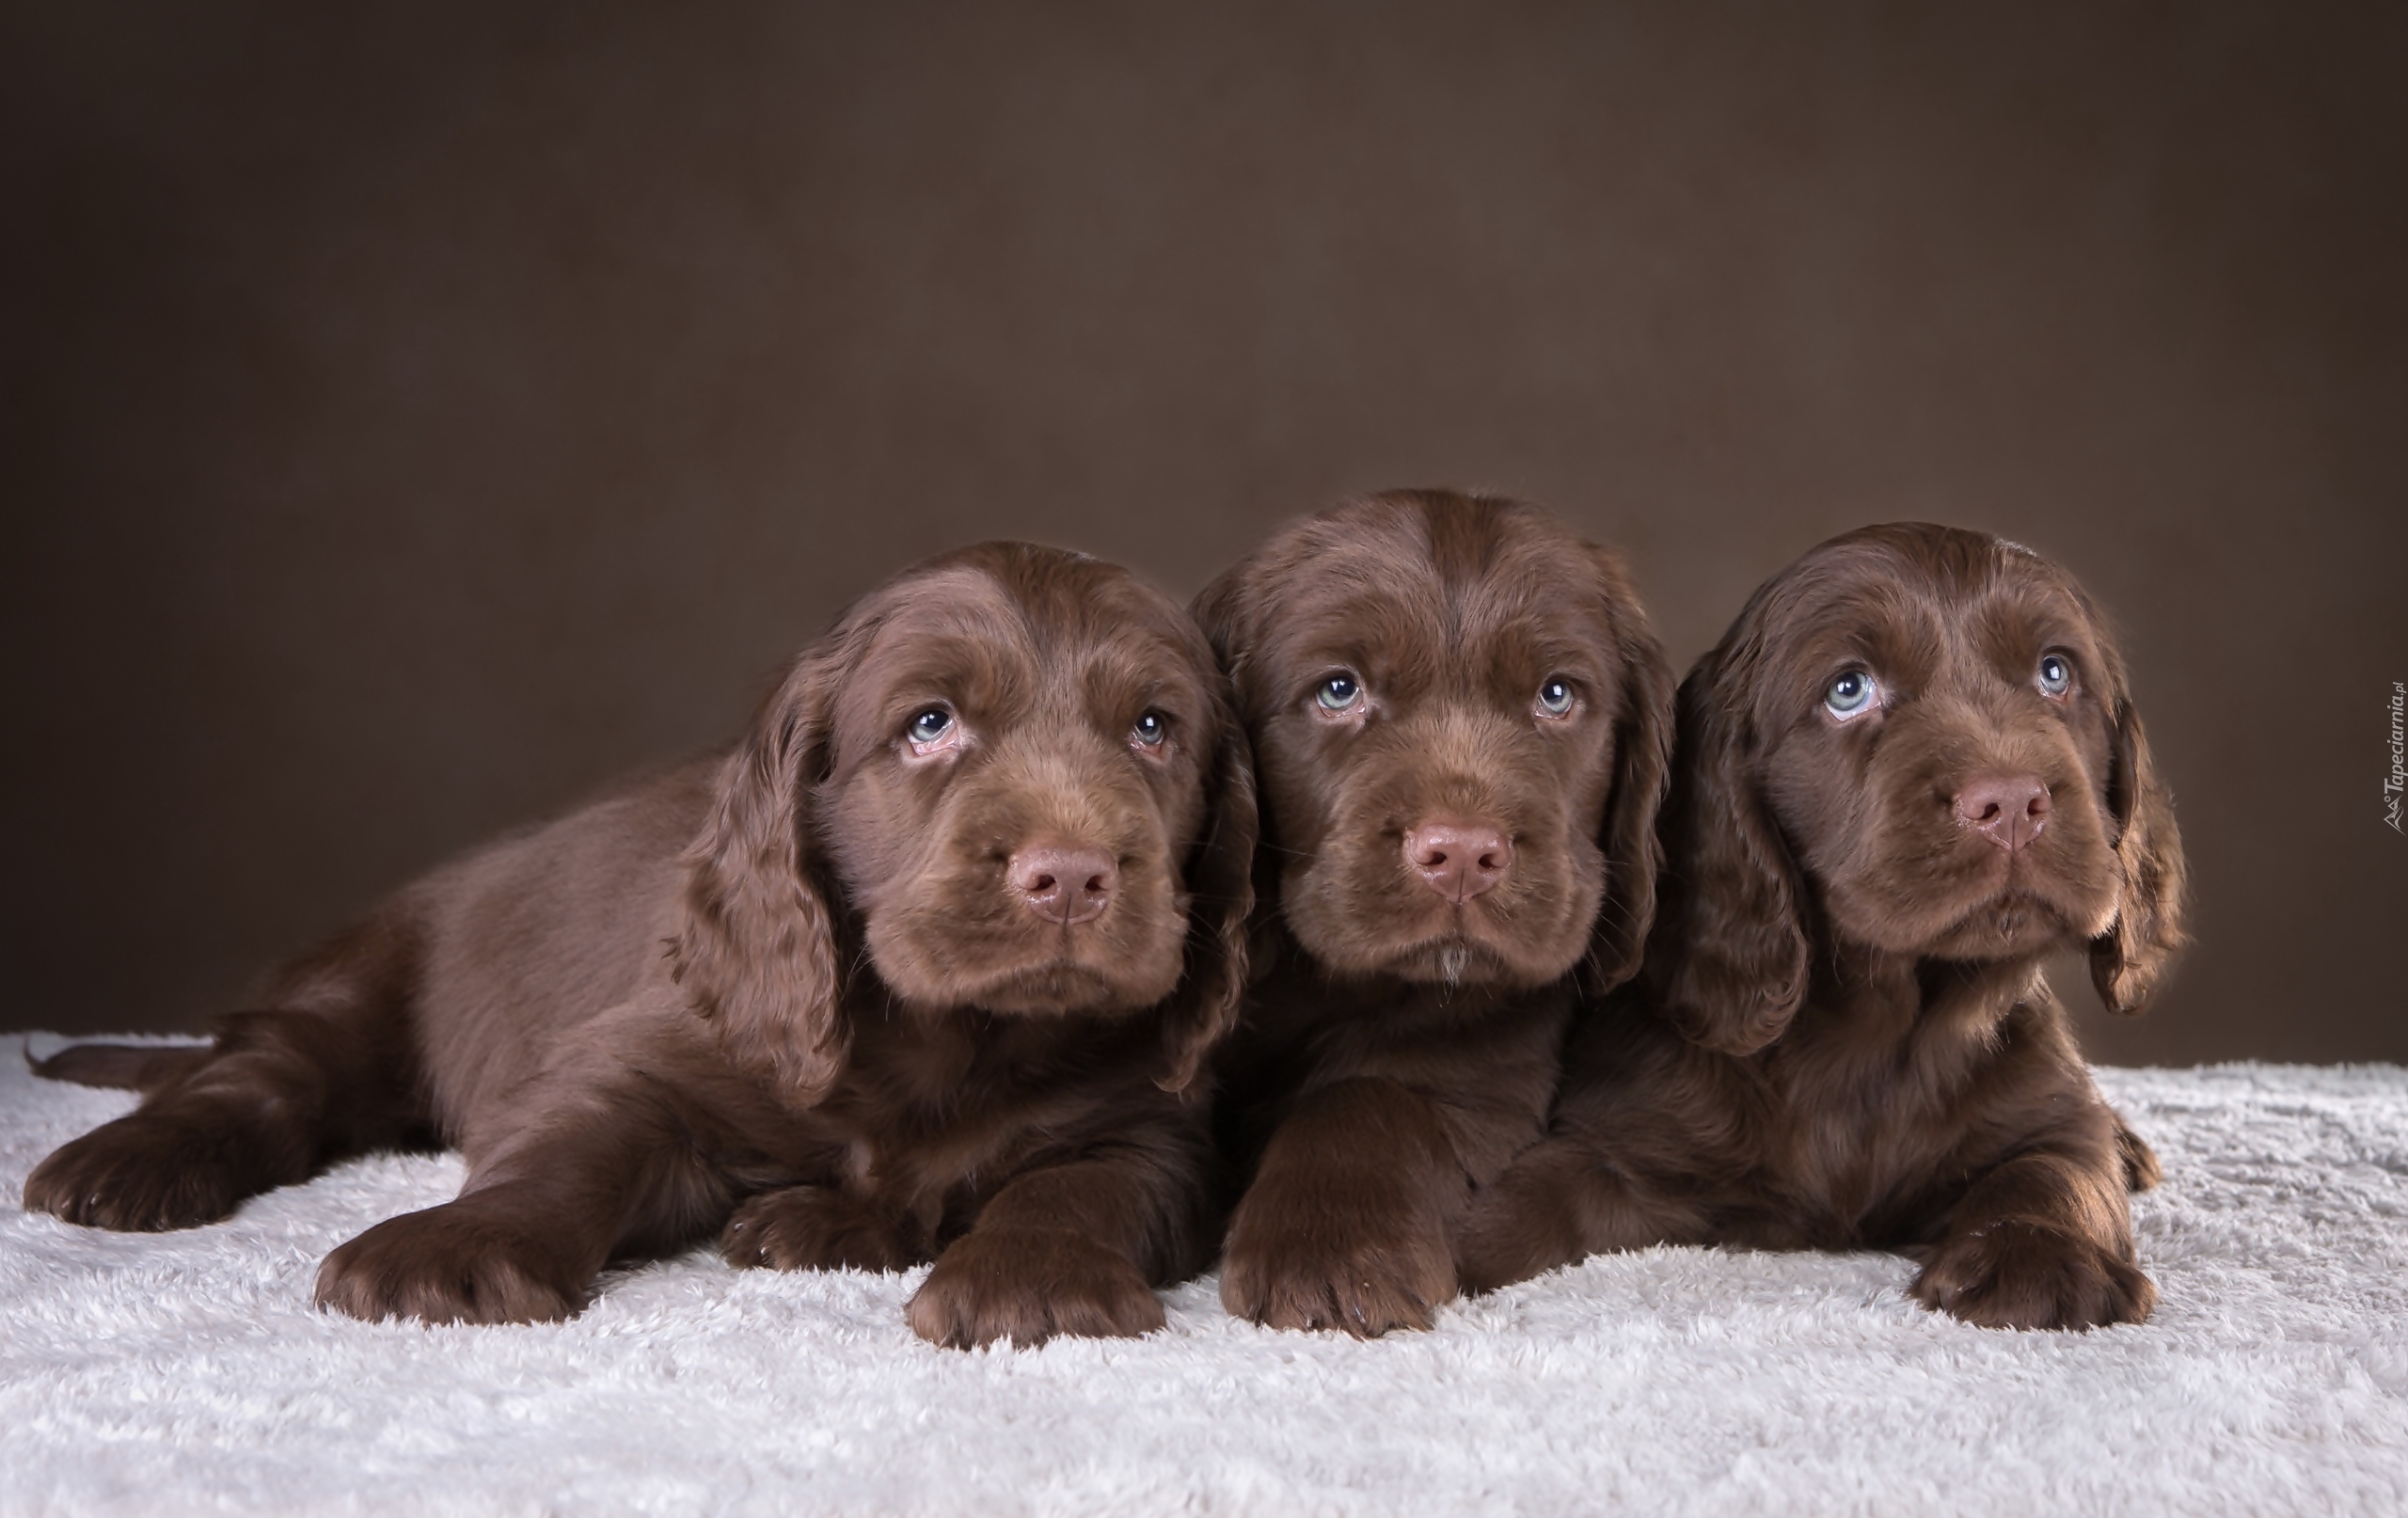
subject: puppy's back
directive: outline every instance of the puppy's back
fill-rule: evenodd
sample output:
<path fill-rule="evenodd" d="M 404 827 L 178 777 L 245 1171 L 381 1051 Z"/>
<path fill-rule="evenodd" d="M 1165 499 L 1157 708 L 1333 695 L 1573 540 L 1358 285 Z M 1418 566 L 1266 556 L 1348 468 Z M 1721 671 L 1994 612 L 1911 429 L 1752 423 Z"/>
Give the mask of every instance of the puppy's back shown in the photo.
<path fill-rule="evenodd" d="M 683 876 L 680 856 L 704 824 L 721 758 L 712 754 L 638 780 L 553 821 L 496 841 L 406 888 L 388 908 L 421 937 L 414 1026 L 439 1122 L 447 1131 L 538 1067 L 554 1043 L 633 996 L 672 935 Z"/>

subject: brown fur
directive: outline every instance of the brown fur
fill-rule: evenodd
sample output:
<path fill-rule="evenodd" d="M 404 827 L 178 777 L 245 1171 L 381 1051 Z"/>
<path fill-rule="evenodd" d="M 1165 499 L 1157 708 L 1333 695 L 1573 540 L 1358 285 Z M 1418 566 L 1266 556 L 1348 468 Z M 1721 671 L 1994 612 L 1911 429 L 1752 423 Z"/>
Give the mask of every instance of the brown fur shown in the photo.
<path fill-rule="evenodd" d="M 2077 1328 L 2146 1319 L 2155 1292 L 2135 1263 L 2126 1189 L 2155 1182 L 2156 1159 L 2098 1097 L 2041 962 L 2060 946 L 2086 947 L 2099 991 L 2118 1012 L 2139 1012 L 2178 944 L 2184 866 L 2176 829 L 2107 627 L 2069 576 L 2027 551 L 1970 531 L 1910 524 L 1864 529 L 1822 546 L 1765 585 L 1682 687 L 1673 790 L 1663 814 L 1666 886 L 1643 976 L 1585 1017 L 1574 1038 L 1552 1132 L 1479 1198 L 1459 1263 L 1469 1285 L 1490 1288 L 1600 1251 L 1664 1242 L 1905 1250 L 1922 1260 L 1916 1299 L 1978 1324 Z M 1986 837 L 1958 800 L 2001 774 L 2046 786 L 2039 829 L 2013 851 Z M 1832 681 L 1852 670 L 1876 681 L 1879 702 L 1843 722 L 1825 706 Z M 2069 688 L 2045 691 L 2038 672 L 2052 654 L 2070 662 Z"/>
<path fill-rule="evenodd" d="M 861 601 L 794 664 L 742 743 L 468 857 L 404 890 L 358 927 L 277 974 L 259 1010 L 224 1020 L 213 1052 L 164 1060 L 71 1051 L 55 1072 L 151 1086 L 140 1109 L 49 1156 L 26 1182 L 25 1206 L 101 1227 L 193 1226 L 353 1152 L 418 1141 L 458 1145 L 470 1173 L 458 1200 L 382 1224 L 334 1252 L 319 1274 L 319 1302 L 359 1317 L 487 1322 L 562 1318 L 578 1310 L 604 1262 L 712 1235 L 737 1265 L 895 1267 L 935 1261 L 908 1313 L 921 1336 L 950 1345 L 1147 1331 L 1164 1320 L 1151 1288 L 1189 1275 L 1211 1257 L 1212 1180 L 1199 1067 L 1238 1012 L 1255 821 L 1246 752 L 1209 646 L 1178 608 L 1112 567 L 1051 549 L 992 544 L 931 561 Z M 1117 884 L 1091 922 L 1041 916 L 1010 874 L 1022 850 L 1085 846 Z M 909 726 L 935 705 L 953 713 L 949 740 L 919 752 Z M 1146 712 L 1167 720 L 1159 745 L 1138 739 Z"/>
<path fill-rule="evenodd" d="M 1257 984 L 1244 1028 L 1230 1047 L 1225 1141 L 1249 1178 L 1225 1244 L 1222 1296 L 1231 1312 L 1276 1327 L 1336 1328 L 1363 1336 L 1427 1323 L 1457 1289 L 1450 1241 L 1472 1190 L 1540 1136 L 1578 971 L 1607 988 L 1631 973 L 1654 908 L 1655 831 L 1669 748 L 1671 674 L 1616 560 L 1525 505 L 1435 492 L 1386 495 L 1338 509 L 1280 533 L 1205 592 L 1197 609 L 1232 673 L 1260 768 L 1265 823 Z M 1435 817 L 1480 825 L 1510 846 L 1510 866 L 1485 893 L 1452 900 L 1416 876 L 1410 841 Z M 1360 684 L 1358 706 L 1333 716 L 1316 699 L 1334 671 Z M 1571 704 L 1559 715 L 1535 704 L 1546 683 L 1560 675 Z"/>

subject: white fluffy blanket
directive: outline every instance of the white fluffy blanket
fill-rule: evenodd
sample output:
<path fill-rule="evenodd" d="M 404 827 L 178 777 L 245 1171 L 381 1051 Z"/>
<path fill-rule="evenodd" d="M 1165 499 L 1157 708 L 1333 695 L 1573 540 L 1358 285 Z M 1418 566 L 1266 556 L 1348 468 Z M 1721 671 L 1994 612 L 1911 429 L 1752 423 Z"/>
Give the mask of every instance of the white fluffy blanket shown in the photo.
<path fill-rule="evenodd" d="M 309 1283 L 326 1250 L 385 1216 L 448 1199 L 461 1176 L 455 1157 L 374 1158 L 252 1202 L 229 1223 L 176 1235 L 117 1237 L 0 1209 L 0 1512 L 1504 1513 L 1672 1511 L 1724 1513 L 2398 1513 L 2408 1509 L 2408 1069 L 2236 1066 L 2193 1071 L 2100 1070 L 2100 1083 L 2165 1160 L 2164 1188 L 2136 1202 L 2142 1258 L 2162 1292 L 2152 1322 L 2083 1335 L 1983 1332 L 1925 1313 L 1903 1295 L 1911 1267 L 1890 1256 L 1769 1255 L 1675 1249 L 1601 1258 L 1445 1313 L 1435 1332 L 1370 1343 L 1267 1332 L 1228 1319 L 1208 1278 L 1171 1293 L 1168 1330 L 1140 1342 L 1060 1341 L 1036 1352 L 942 1352 L 911 1337 L 899 1311 L 917 1276 L 733 1272 L 705 1252 L 610 1276 L 591 1310 L 568 1325 L 493 1329 L 366 1324 L 311 1311 Z M 37 1083 L 0 1039 L 0 1185 L 13 1200 L 30 1165 L 54 1146 L 129 1107 L 130 1097 Z"/>

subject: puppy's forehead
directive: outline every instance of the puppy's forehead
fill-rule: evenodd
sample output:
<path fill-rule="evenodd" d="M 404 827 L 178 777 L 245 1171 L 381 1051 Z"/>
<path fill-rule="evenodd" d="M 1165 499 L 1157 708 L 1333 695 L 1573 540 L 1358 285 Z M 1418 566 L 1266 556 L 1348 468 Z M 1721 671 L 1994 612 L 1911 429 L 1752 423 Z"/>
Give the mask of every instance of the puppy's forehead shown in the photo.
<path fill-rule="evenodd" d="M 999 649 L 1030 644 L 1029 607 L 990 572 L 958 562 L 926 570 L 903 577 L 884 590 L 877 609 L 875 645 L 883 648 L 908 646 L 923 640 L 974 639 Z"/>
<path fill-rule="evenodd" d="M 1210 652 L 1184 615 L 1169 599 L 1114 566 L 1066 552 L 1010 545 L 964 551 L 889 585 L 870 612 L 875 625 L 861 665 L 870 701 L 910 687 L 928 687 L 928 693 L 996 704 L 1035 703 L 1100 683 L 1197 687 Z"/>
<path fill-rule="evenodd" d="M 1758 611 L 1756 631 L 1768 649 L 1813 665 L 1836 656 L 1880 659 L 1894 649 L 1930 647 L 1944 640 L 1953 601 L 1909 560 L 1883 544 L 1845 542 L 1816 549 L 1772 581 Z"/>
<path fill-rule="evenodd" d="M 2095 609 L 2067 572 L 2026 547 L 1999 541 L 1991 576 L 1969 595 L 1968 631 L 1976 645 L 1996 656 L 2027 656 L 2049 645 L 2065 645 L 2083 651 L 2103 650 L 2104 629 Z"/>
<path fill-rule="evenodd" d="M 1481 652 L 1524 652 L 1541 661 L 1601 653 L 1611 646 L 1610 589 L 1592 549 L 1531 508 L 1444 497 L 1434 500 L 1373 499 L 1304 523 L 1267 558 L 1263 602 L 1278 609 L 1256 633 L 1275 660 L 1417 651 L 1426 656 Z"/>
<path fill-rule="evenodd" d="M 2020 659 L 2054 644 L 2090 652 L 2099 640 L 2090 606 L 2064 571 L 2027 548 L 1976 532 L 1921 524 L 1896 524 L 1846 534 L 1810 552 L 1772 582 L 1758 610 L 1756 632 L 1766 647 L 1811 673 L 1834 661 L 1853 657 L 1901 669 L 1970 657 L 1987 662 Z"/>

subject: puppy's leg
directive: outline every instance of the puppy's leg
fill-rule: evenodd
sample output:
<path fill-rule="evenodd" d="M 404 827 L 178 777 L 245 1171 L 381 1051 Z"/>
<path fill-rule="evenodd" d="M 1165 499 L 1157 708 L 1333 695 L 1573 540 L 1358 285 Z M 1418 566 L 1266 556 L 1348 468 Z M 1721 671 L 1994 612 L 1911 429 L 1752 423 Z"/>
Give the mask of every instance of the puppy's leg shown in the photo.
<path fill-rule="evenodd" d="M 2030 1149 L 1977 1179 L 1951 1212 L 1945 1232 L 1910 1289 L 1926 1305 L 1985 1327 L 2082 1329 L 2147 1320 L 2155 1304 L 2155 1289 L 2137 1267 L 2128 1209 L 2126 1162 L 2109 1132 L 2099 1142 L 2070 1142 Z"/>
<path fill-rule="evenodd" d="M 1142 1146 L 1125 1141 L 1121 1146 L 1077 1161 L 1023 1173 L 1001 1189 L 981 1211 L 971 1230 L 946 1248 L 908 1306 L 907 1319 L 919 1336 L 947 1347 L 969 1348 L 1003 1339 L 1028 1348 L 1054 1336 L 1137 1336 L 1161 1328 L 1166 1320 L 1152 1287 L 1183 1278 L 1199 1267 L 1204 1250 L 1202 1166 L 1186 1147 L 1174 1143 Z"/>
<path fill-rule="evenodd" d="M 133 1232 L 197 1226 L 225 1217 L 248 1195 L 306 1179 L 328 1162 L 367 1149 L 404 1144 L 426 1126 L 406 1026 L 414 961 L 406 935 L 373 922 L 288 973 L 281 988 L 303 1005 L 220 1018 L 214 1048 L 136 1069 L 55 1055 L 61 1074 L 112 1073 L 155 1081 L 139 1109 L 62 1146 L 36 1166 L 24 1185 L 24 1206 L 84 1225 Z"/>
<path fill-rule="evenodd" d="M 316 1305 L 367 1320 L 411 1318 L 422 1322 L 492 1324 L 565 1320 L 583 1309 L 592 1282 L 612 1253 L 615 1218 L 594 1217 L 562 1207 L 556 1185 L 529 1178 L 475 1184 L 452 1203 L 386 1220 L 339 1247 L 323 1261 L 314 1290 Z M 561 1167 L 558 1179 L 578 1194 L 590 1197 L 611 1189 L 586 1156 L 564 1150 L 523 1156 L 531 1163 L 547 1158 Z"/>
<path fill-rule="evenodd" d="M 797 1185 L 757 1194 L 739 1206 L 721 1230 L 719 1247 L 730 1265 L 784 1270 L 848 1268 L 882 1272 L 900 1271 L 929 1259 L 923 1231 L 916 1219 L 888 1215 L 833 1185 Z"/>
<path fill-rule="evenodd" d="M 1450 1233 L 1470 1195 L 1470 1180 L 1445 1119 L 1428 1099 L 1392 1080 L 1356 1077 L 1307 1094 L 1270 1139 L 1253 1181 L 1234 1211 L 1224 1255 L 1221 1295 L 1229 1312 L 1275 1328 L 1340 1330 L 1361 1337 L 1377 1336 L 1399 1327 L 1428 1328 L 1437 1308 L 1458 1293 Z"/>
<path fill-rule="evenodd" d="M 594 1276 L 616 1255 L 656 1253 L 705 1236 L 728 1216 L 734 1194 L 722 1175 L 704 1160 L 695 1134 L 712 1131 L 711 1102 L 642 1079 L 643 1059 L 619 1064 L 604 1050 L 578 1048 L 564 1068 L 555 1068 L 516 1093 L 465 1137 L 471 1173 L 458 1198 L 447 1204 L 387 1220 L 336 1249 L 323 1263 L 314 1293 L 319 1305 L 369 1320 L 405 1317 L 428 1323 L 499 1323 L 562 1320 L 583 1310 Z"/>
<path fill-rule="evenodd" d="M 1590 1143 L 1559 1133 L 1531 1147 L 1473 1197 L 1456 1241 L 1456 1262 L 1464 1290 L 1481 1294 L 1602 1252 L 1644 1247 L 1652 1243 L 1697 1241 L 1705 1236 L 1703 1212 L 1694 1202 L 1648 1195 Z"/>

